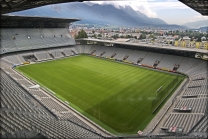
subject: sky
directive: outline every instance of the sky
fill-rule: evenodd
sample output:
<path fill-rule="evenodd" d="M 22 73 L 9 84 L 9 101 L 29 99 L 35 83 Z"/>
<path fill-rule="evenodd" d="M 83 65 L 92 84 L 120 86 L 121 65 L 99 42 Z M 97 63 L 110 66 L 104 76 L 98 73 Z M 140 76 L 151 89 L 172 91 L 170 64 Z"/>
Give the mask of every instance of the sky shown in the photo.
<path fill-rule="evenodd" d="M 166 23 L 171 24 L 176 24 L 180 25 L 184 24 L 188 22 L 193 22 L 201 20 L 208 19 L 208 16 L 203 16 L 199 13 L 189 7 L 177 0 L 109 0 L 105 1 L 90 1 L 91 3 L 104 4 L 111 4 L 115 6 L 117 8 L 119 8 L 119 6 L 123 6 L 127 5 L 132 7 L 135 11 L 137 11 L 141 12 L 145 14 L 149 17 L 155 18 L 159 18 L 165 21 Z"/>

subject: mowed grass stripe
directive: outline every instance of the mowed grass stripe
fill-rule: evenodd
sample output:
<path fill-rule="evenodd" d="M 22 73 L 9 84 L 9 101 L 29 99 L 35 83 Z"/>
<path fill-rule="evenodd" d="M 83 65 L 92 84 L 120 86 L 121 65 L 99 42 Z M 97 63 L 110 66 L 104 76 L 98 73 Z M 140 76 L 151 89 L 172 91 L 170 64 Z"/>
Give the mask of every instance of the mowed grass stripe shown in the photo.
<path fill-rule="evenodd" d="M 135 94 L 127 92 L 128 93 L 123 93 L 122 99 L 125 100 L 126 100 L 126 99 L 130 101 L 135 100 L 134 98 L 136 98 L 133 96 L 137 96 L 138 94 L 135 95 Z M 145 111 L 151 111 L 150 107 L 148 110 L 147 106 L 148 104 L 145 105 L 142 106 L 144 107 L 139 107 L 136 109 L 134 110 L 138 111 L 139 110 L 144 112 L 143 114 L 142 112 L 140 115 L 141 118 L 143 115 L 144 114 L 144 117 L 146 116 L 145 114 L 144 110 Z M 129 121 L 126 122 L 130 124 L 130 125 L 134 124 L 134 120 L 130 120 L 133 119 L 134 119 L 134 115 L 136 119 L 137 116 L 138 118 L 138 115 L 135 114 L 135 116 L 133 113 L 131 118 L 129 118 Z M 126 117 L 129 113 L 131 110 L 129 109 L 124 113 L 123 117 Z M 153 88 L 151 87 L 145 90 L 147 92 Z M 144 96 L 144 97 L 148 97 L 147 98 L 149 97 L 145 96 L 149 94 L 148 93 L 145 95 Z M 156 82 L 159 84 L 160 84 L 160 81 Z M 119 107 L 123 107 L 121 104 Z M 131 88 L 133 87 L 129 88 L 129 91 Z M 118 114 L 114 116 L 116 116 L 119 114 L 117 113 Z M 124 123 L 125 125 L 127 124 L 125 123 Z M 132 95 L 133 97 L 131 97 Z M 134 105 L 133 103 L 132 105 Z M 144 119 L 143 117 L 142 119 Z M 162 83 L 162 80 L 161 81 Z"/>
<path fill-rule="evenodd" d="M 150 70 L 136 67 L 131 65 L 95 58 L 87 56 L 78 56 L 59 60 L 41 63 L 20 67 L 18 69 L 30 77 L 34 79 L 58 94 L 62 98 L 66 100 L 79 111 L 92 120 L 103 126 L 108 130 L 114 133 L 123 133 L 130 134 L 135 133 L 139 130 L 143 130 L 154 116 L 151 112 L 152 99 L 156 98 L 156 94 L 155 92 L 160 86 L 167 87 L 172 80 L 177 76 L 174 75 Z M 181 76 L 179 80 L 183 79 Z"/>

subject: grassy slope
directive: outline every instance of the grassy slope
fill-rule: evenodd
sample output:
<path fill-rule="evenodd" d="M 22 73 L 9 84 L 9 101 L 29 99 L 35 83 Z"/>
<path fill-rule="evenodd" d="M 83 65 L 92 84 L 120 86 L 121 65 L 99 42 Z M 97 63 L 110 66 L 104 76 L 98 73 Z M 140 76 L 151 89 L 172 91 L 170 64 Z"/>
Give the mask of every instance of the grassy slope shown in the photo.
<path fill-rule="evenodd" d="M 118 132 L 121 133 L 135 133 L 139 130 L 143 130 L 154 116 L 151 113 L 151 100 L 155 98 L 156 94 L 155 91 L 162 85 L 164 89 L 175 77 L 175 75 L 153 71 L 136 67 L 94 58 L 86 56 L 79 56 L 60 60 L 19 67 L 18 69 L 23 72 L 28 76 L 36 80 L 50 89 L 66 100 L 72 105 L 76 107 L 82 113 L 110 131 L 114 133 Z"/>

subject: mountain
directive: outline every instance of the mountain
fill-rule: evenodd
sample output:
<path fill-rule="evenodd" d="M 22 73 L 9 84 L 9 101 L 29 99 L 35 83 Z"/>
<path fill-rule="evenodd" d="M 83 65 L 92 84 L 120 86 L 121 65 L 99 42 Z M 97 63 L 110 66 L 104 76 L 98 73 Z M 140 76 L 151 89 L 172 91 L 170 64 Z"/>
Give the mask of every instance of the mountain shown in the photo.
<path fill-rule="evenodd" d="M 202 20 L 194 22 L 190 22 L 183 25 L 186 26 L 188 27 L 191 28 L 199 29 L 201 27 L 207 26 L 208 24 L 208 19 L 204 20 Z"/>
<path fill-rule="evenodd" d="M 204 27 L 200 27 L 199 30 L 199 31 L 203 32 L 207 32 L 208 34 L 208 26 Z"/>
<path fill-rule="evenodd" d="M 120 9 L 121 9 L 126 13 L 130 15 L 128 16 L 132 16 L 131 17 L 136 19 L 139 20 L 141 20 L 139 21 L 145 23 L 158 24 L 162 24 L 167 25 L 167 23 L 162 20 L 158 18 L 150 18 L 148 17 L 144 14 L 138 11 L 134 11 L 130 6 L 121 7 L 120 5 Z"/>
<path fill-rule="evenodd" d="M 134 11 L 130 6 L 120 7 L 121 8 L 116 8 L 112 5 L 108 4 L 109 5 L 102 5 L 96 4 L 90 5 L 85 3 L 77 2 L 73 2 L 69 3 L 65 3 L 53 5 L 49 5 L 31 9 L 23 11 L 11 13 L 9 13 L 13 15 L 42 16 L 52 17 L 73 18 L 78 18 L 82 20 L 75 23 L 97 24 L 106 24 L 124 26 L 145 26 L 175 28 L 181 28 L 181 26 L 175 25 L 170 25 L 170 26 L 165 22 L 162 20 L 158 18 L 150 18 L 148 17 L 144 14 L 138 11 Z"/>

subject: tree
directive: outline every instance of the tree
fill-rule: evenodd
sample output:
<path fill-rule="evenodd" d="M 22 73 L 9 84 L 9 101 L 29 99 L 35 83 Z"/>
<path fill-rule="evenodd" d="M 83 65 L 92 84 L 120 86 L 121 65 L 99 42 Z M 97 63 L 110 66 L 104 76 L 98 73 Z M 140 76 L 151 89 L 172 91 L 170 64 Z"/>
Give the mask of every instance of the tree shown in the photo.
<path fill-rule="evenodd" d="M 153 34 L 149 35 L 148 39 L 149 38 L 153 38 L 154 40 L 155 37 Z"/>
<path fill-rule="evenodd" d="M 195 37 L 199 43 L 200 42 L 203 41 L 201 39 L 203 36 L 203 34 L 197 34 Z"/>
<path fill-rule="evenodd" d="M 126 35 L 126 38 L 133 38 L 133 36 L 131 35 Z"/>
<path fill-rule="evenodd" d="M 141 40 L 142 39 L 146 39 L 146 34 L 141 34 L 139 38 Z"/>
<path fill-rule="evenodd" d="M 87 34 L 83 29 L 79 31 L 77 36 L 75 36 L 75 39 L 84 38 L 88 38 Z"/>
<path fill-rule="evenodd" d="M 201 42 L 201 37 L 200 36 L 196 36 L 196 40 L 199 42 Z"/>
<path fill-rule="evenodd" d="M 95 34 L 93 35 L 92 36 L 92 37 L 97 38 L 97 35 Z"/>
<path fill-rule="evenodd" d="M 98 37 L 102 37 L 102 35 L 100 34 L 98 34 Z"/>
<path fill-rule="evenodd" d="M 179 30 L 176 30 L 176 34 L 178 35 L 179 34 Z"/>
<path fill-rule="evenodd" d="M 118 34 L 112 36 L 114 39 L 119 38 Z"/>
<path fill-rule="evenodd" d="M 194 32 L 191 30 L 187 31 L 191 34 Z"/>
<path fill-rule="evenodd" d="M 78 35 L 75 36 L 75 39 L 84 38 L 88 38 L 87 34 L 83 29 L 78 32 Z M 86 41 L 80 40 L 80 44 L 86 44 Z"/>

